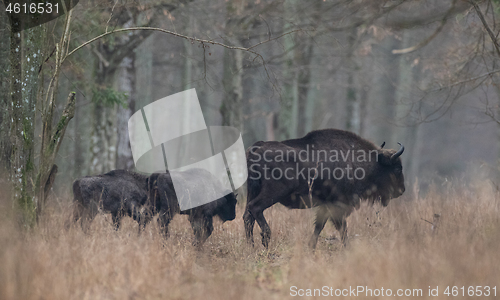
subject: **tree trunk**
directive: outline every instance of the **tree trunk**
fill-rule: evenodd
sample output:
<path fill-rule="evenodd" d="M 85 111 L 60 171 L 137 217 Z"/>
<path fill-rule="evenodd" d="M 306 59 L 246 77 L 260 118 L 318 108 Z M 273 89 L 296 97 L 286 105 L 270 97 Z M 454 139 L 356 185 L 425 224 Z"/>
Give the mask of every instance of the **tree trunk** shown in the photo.
<path fill-rule="evenodd" d="M 128 138 L 128 119 L 135 110 L 135 104 L 137 93 L 135 85 L 137 81 L 135 63 L 136 57 L 134 51 L 153 31 L 139 31 L 130 35 L 124 35 L 114 41 L 113 45 L 107 44 L 103 41 L 98 41 L 94 52 L 96 56 L 95 87 L 93 97 L 93 117 L 90 148 L 91 156 L 89 170 L 89 174 L 101 174 L 117 168 L 132 168 L 132 157 Z M 120 87 L 130 92 L 124 102 L 129 107 L 122 109 L 116 107 L 118 99 L 122 97 L 121 93 L 117 92 L 112 88 L 116 73 L 123 61 L 123 71 L 120 81 Z M 133 27 L 136 23 L 137 15 L 131 15 L 130 19 L 123 23 L 124 28 Z"/>
<path fill-rule="evenodd" d="M 115 169 L 116 145 L 117 136 L 116 131 L 116 112 L 117 108 L 111 103 L 107 103 L 105 99 L 98 95 L 107 89 L 111 89 L 112 84 L 117 67 L 110 64 L 109 60 L 97 59 L 96 64 L 95 87 L 93 98 L 93 109 L 92 113 L 93 117 L 91 137 L 91 151 L 90 168 L 89 173 L 93 175 L 97 174 L 101 174 Z M 104 45 L 100 41 L 97 47 L 101 55 L 105 52 Z"/>
<path fill-rule="evenodd" d="M 298 34 L 302 40 L 299 52 L 296 55 L 296 59 L 299 65 L 297 82 L 298 94 L 297 98 L 298 103 L 297 130 L 297 137 L 302 136 L 306 134 L 308 130 L 308 121 L 307 119 L 308 115 L 307 111 L 314 110 L 314 106 L 308 105 L 308 99 L 312 102 L 315 100 L 309 98 L 310 85 L 311 81 L 311 65 L 314 49 L 313 47 L 314 43 L 313 38 L 300 33 Z"/>
<path fill-rule="evenodd" d="M 346 129 L 355 133 L 360 134 L 360 102 L 357 95 L 355 79 L 358 68 L 354 55 L 356 39 L 357 35 L 357 28 L 352 28 L 348 35 L 348 51 L 346 59 L 347 79 L 346 106 Z"/>
<path fill-rule="evenodd" d="M 136 101 L 136 78 L 137 72 L 135 65 L 136 55 L 133 50 L 130 55 L 123 60 L 121 64 L 121 69 L 119 81 L 119 91 L 127 93 L 128 97 L 127 102 L 127 107 L 118 106 L 117 119 L 117 137 L 116 162 L 116 169 L 132 169 L 134 165 L 133 159 L 131 151 L 128 130 L 128 121 L 129 119 L 135 111 Z"/>
<path fill-rule="evenodd" d="M 396 87 L 394 83 L 397 82 L 399 68 L 398 67 L 399 56 L 393 55 L 390 51 L 393 49 L 400 49 L 399 43 L 395 38 L 388 36 L 376 47 L 374 47 L 373 52 L 378 65 L 383 66 L 383 70 L 376 73 L 372 90 L 369 95 L 373 97 L 370 102 L 373 104 L 375 119 L 378 125 L 376 135 L 380 141 L 385 141 L 388 147 L 397 147 L 392 124 L 395 115 L 396 93 Z"/>
<path fill-rule="evenodd" d="M 66 15 L 63 31 L 60 41 L 55 44 L 55 66 L 47 89 L 45 93 L 40 93 L 39 98 L 42 125 L 38 171 L 35 183 L 35 193 L 37 198 L 36 215 L 38 221 L 44 209 L 48 194 L 54 182 L 58 168 L 54 163 L 65 133 L 67 127 L 74 114 L 75 106 L 75 92 L 70 93 L 66 106 L 59 120 L 54 125 L 55 115 L 55 110 L 58 92 L 59 80 L 62 64 L 64 60 L 69 40 L 69 29 L 73 10 L 70 10 Z M 45 29 L 45 26 L 40 27 Z"/>
<path fill-rule="evenodd" d="M 193 57 L 193 48 L 195 45 L 188 40 L 184 40 L 183 43 L 185 53 L 184 58 L 183 70 L 182 85 L 184 90 L 192 89 L 192 77 L 193 65 L 192 61 Z M 188 99 L 186 99 L 183 119 L 183 123 L 181 125 L 184 130 L 188 131 L 190 127 L 191 119 L 189 103 Z M 194 18 L 192 17 L 192 13 L 189 13 L 186 29 L 185 29 L 188 35 L 191 35 L 193 30 L 193 25 Z M 200 96 L 198 93 L 198 97 Z"/>
<path fill-rule="evenodd" d="M 39 26 L 17 33 L 11 33 L 10 38 L 11 47 L 10 52 L 10 100 L 11 104 L 9 113 L 11 117 L 11 121 L 9 133 L 10 137 L 10 157 L 9 162 L 10 178 L 13 189 L 13 195 L 15 202 L 24 214 L 24 223 L 32 225 L 35 218 L 35 208 L 33 178 L 35 164 L 34 159 L 34 137 L 35 107 L 38 91 L 38 69 L 42 55 L 42 45 L 45 31 L 43 26 Z"/>
<path fill-rule="evenodd" d="M 400 126 L 407 126 L 398 128 L 396 135 L 397 139 L 396 142 L 402 142 L 405 146 L 405 153 L 402 160 L 405 173 L 406 185 L 411 188 L 408 192 L 413 193 L 418 193 L 418 187 L 413 189 L 415 183 L 418 183 L 417 178 L 418 178 L 422 146 L 422 135 L 421 124 L 411 124 L 414 120 L 407 121 L 405 117 L 409 115 L 409 112 L 413 107 L 412 103 L 408 103 L 407 95 L 416 94 L 415 87 L 416 83 L 419 82 L 420 70 L 420 65 L 412 65 L 415 58 L 413 54 L 399 56 L 398 76 L 396 96 L 397 103 L 396 108 L 396 119 Z M 403 32 L 402 37 L 402 48 L 404 49 L 411 46 L 412 37 L 417 33 L 411 32 Z M 418 195 L 412 195 L 417 197 Z"/>
<path fill-rule="evenodd" d="M 71 92 L 68 97 L 66 105 L 58 122 L 55 128 L 52 130 L 51 126 L 47 126 L 44 123 L 42 137 L 45 137 L 45 141 L 42 144 L 40 151 L 40 160 L 39 169 L 36 182 L 38 202 L 37 205 L 37 220 L 40 217 L 44 209 L 48 194 L 54 182 L 58 168 L 54 163 L 65 133 L 67 127 L 75 112 L 75 93 Z M 48 115 L 47 121 L 51 123 L 54 117 L 53 111 L 46 111 Z"/>
<path fill-rule="evenodd" d="M 316 108 L 316 103 L 318 103 L 317 94 L 318 89 L 312 86 L 311 87 L 312 77 L 311 65 L 314 65 L 313 61 L 314 57 L 315 33 L 311 32 L 307 34 L 301 34 L 304 41 L 301 48 L 301 65 L 298 76 L 298 89 L 299 87 L 298 96 L 299 105 L 298 130 L 298 135 L 302 136 L 312 130 L 314 115 Z M 323 1 L 314 1 L 314 7 L 312 15 L 312 19 L 315 23 L 314 27 L 318 28 L 322 22 L 322 17 Z"/>
<path fill-rule="evenodd" d="M 298 92 L 297 67 L 294 61 L 295 57 L 295 44 L 296 34 L 291 34 L 283 38 L 284 50 L 286 52 L 285 63 L 282 70 L 283 78 L 283 86 L 281 95 L 280 110 L 278 114 L 278 131 L 277 135 L 278 139 L 283 140 L 297 137 L 298 110 L 299 106 L 298 99 Z M 291 0 L 284 3 L 285 17 L 284 32 L 291 30 L 291 24 L 288 22 L 294 18 L 297 0 Z"/>
<path fill-rule="evenodd" d="M 90 174 L 101 174 L 115 169 L 116 139 L 117 141 L 116 128 L 116 107 L 108 107 L 101 103 L 95 103 L 93 109 L 93 129 L 91 135 L 91 153 Z"/>
<path fill-rule="evenodd" d="M 32 151 L 24 144 L 24 137 L 23 122 L 27 114 L 30 115 L 24 105 L 22 98 L 22 59 L 23 47 L 21 33 L 13 33 L 11 30 L 10 41 L 10 96 L 11 110 L 9 114 L 12 117 L 9 131 L 10 143 L 10 147 L 9 162 L 7 166 L 10 172 L 10 180 L 12 184 L 14 200 L 23 210 L 32 210 L 34 204 L 30 195 L 26 171 L 26 166 L 24 157 L 27 155 L 31 156 Z"/>
<path fill-rule="evenodd" d="M 367 110 L 368 104 L 368 95 L 369 87 L 367 86 L 362 86 L 361 89 L 359 99 L 359 120 L 360 118 L 359 125 L 359 135 L 363 137 L 365 134 L 366 127 L 367 121 L 366 123 L 368 108 Z"/>
<path fill-rule="evenodd" d="M 73 136 L 74 134 L 73 151 L 73 158 L 74 160 L 72 165 L 73 169 L 71 171 L 72 178 L 80 178 L 83 174 L 82 170 L 85 170 L 84 164 L 85 164 L 84 152 L 82 142 L 82 129 L 84 125 L 82 118 L 81 111 L 76 111 L 74 118 L 74 131 Z"/>
<path fill-rule="evenodd" d="M 238 128 L 243 132 L 242 111 L 241 112 L 243 92 L 242 82 L 243 56 L 242 51 L 226 49 L 224 49 L 223 70 L 223 81 L 224 94 L 221 105 L 220 110 L 222 118 L 222 125 L 227 126 L 232 126 Z M 226 31 L 229 35 L 238 28 L 239 20 L 239 16 L 241 12 L 242 1 L 238 0 L 227 1 L 226 8 L 228 17 L 229 17 L 226 23 Z M 239 46 L 239 40 L 236 38 L 230 38 L 230 43 L 235 46 Z"/>
<path fill-rule="evenodd" d="M 0 59 L 0 107 L 3 107 L 0 111 L 0 180 L 8 176 L 10 169 L 10 161 L 11 145 L 9 131 L 10 133 L 11 120 L 10 116 L 12 111 L 10 91 L 10 63 L 9 59 Z M 0 30 L 0 56 L 5 58 L 10 57 L 10 32 L 7 30 Z M 8 19 L 7 14 L 0 14 L 0 28 L 8 28 L 9 19 Z"/>

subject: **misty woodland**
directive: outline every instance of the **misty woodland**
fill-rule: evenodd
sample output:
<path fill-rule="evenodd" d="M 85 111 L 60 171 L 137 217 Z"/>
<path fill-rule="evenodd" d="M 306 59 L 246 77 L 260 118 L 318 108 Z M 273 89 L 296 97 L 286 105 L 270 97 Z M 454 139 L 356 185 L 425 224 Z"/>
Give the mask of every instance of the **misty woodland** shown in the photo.
<path fill-rule="evenodd" d="M 293 297 L 380 298 L 498 298 L 500 291 L 500 30 L 500 0 L 217 0 L 55 0 L 47 1 L 3 0 L 0 9 L 0 299 L 280 299 Z M 143 173 L 135 163 L 129 133 L 129 119 L 135 114 L 144 122 L 144 142 L 156 147 L 144 108 L 157 100 L 189 90 L 195 90 L 206 126 L 229 126 L 240 132 L 244 149 L 239 152 L 243 172 L 228 163 L 237 159 L 218 151 L 228 146 L 211 141 L 209 149 L 227 167 L 216 174 L 203 168 L 202 160 L 180 146 L 177 150 L 184 161 L 167 162 L 171 149 L 162 144 L 157 173 Z M 154 117 L 180 119 L 179 128 L 155 128 L 154 134 L 182 131 L 198 117 L 186 111 L 154 111 Z"/>

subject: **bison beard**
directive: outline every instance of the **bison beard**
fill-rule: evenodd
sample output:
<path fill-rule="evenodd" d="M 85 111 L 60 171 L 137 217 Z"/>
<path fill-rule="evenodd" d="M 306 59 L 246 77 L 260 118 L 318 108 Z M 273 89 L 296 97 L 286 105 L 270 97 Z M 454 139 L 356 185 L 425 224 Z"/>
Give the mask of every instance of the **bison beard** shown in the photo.
<path fill-rule="evenodd" d="M 248 193 L 246 209 L 243 217 L 248 241 L 253 245 L 253 229 L 255 221 L 260 225 L 263 245 L 268 249 L 271 233 L 270 228 L 263 214 L 264 210 L 276 203 L 280 203 L 289 208 L 300 209 L 317 207 L 314 233 L 309 243 L 310 247 L 315 248 L 320 233 L 329 218 L 340 233 L 341 239 L 345 246 L 347 235 L 346 218 L 358 207 L 362 198 L 371 202 L 380 201 L 385 207 L 390 199 L 398 197 L 405 191 L 400 155 L 405 151 L 402 145 L 399 151 L 383 149 L 353 133 L 341 130 L 325 129 L 310 132 L 302 138 L 287 140 L 280 142 L 257 142 L 247 150 L 248 179 L 247 184 Z M 328 173 L 320 172 L 326 170 L 334 171 L 339 169 L 364 170 L 362 178 L 343 176 L 339 177 Z M 300 169 L 317 171 L 312 176 L 280 177 L 273 176 L 269 177 L 261 176 L 267 170 L 280 170 L 274 174 L 300 174 Z M 319 153 L 341 153 L 341 160 L 330 159 L 317 155 L 300 155 L 313 150 Z M 364 159 L 358 159 L 353 155 L 346 155 L 355 151 L 365 153 Z"/>
<path fill-rule="evenodd" d="M 150 204 L 152 207 L 153 214 L 159 213 L 158 223 L 165 238 L 169 236 L 168 227 L 173 217 L 177 214 L 187 214 L 195 236 L 194 246 L 201 246 L 211 234 L 213 230 L 213 217 L 218 215 L 223 222 L 233 220 L 235 217 L 236 195 L 229 191 L 223 193 L 219 193 L 223 190 L 217 179 L 212 174 L 205 170 L 201 169 L 191 169 L 183 172 L 173 171 L 166 173 L 154 173 L 148 178 Z M 196 195 L 200 193 L 196 190 L 201 185 L 218 190 L 218 194 L 225 194 L 227 195 L 209 203 L 187 210 L 181 211 L 172 180 L 173 176 L 177 183 L 176 187 L 185 190 L 184 195 Z M 207 198 L 211 195 L 205 195 Z"/>

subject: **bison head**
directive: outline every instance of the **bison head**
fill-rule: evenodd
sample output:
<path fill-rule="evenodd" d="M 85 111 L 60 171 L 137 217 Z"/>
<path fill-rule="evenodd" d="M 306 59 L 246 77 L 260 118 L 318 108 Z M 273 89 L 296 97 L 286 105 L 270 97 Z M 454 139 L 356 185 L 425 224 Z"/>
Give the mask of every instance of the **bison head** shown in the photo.
<path fill-rule="evenodd" d="M 402 170 L 402 165 L 400 157 L 404 151 L 404 146 L 399 143 L 400 147 L 399 151 L 381 149 L 378 155 L 378 166 L 377 171 L 375 174 L 375 187 L 378 200 L 380 200 L 383 206 L 387 206 L 389 202 L 392 198 L 396 198 L 402 195 L 405 192 L 404 177 Z"/>
<path fill-rule="evenodd" d="M 235 209 L 237 201 L 236 197 L 238 196 L 232 192 L 227 191 L 227 195 L 217 200 L 216 199 L 217 205 L 216 215 L 218 215 L 223 222 L 228 221 L 234 220 L 236 215 Z"/>

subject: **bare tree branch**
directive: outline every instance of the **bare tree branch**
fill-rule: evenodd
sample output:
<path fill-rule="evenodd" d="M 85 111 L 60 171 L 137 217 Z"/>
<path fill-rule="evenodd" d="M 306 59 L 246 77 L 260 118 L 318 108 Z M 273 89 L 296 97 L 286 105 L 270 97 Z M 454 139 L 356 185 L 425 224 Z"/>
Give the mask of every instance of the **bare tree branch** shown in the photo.
<path fill-rule="evenodd" d="M 254 45 L 247 48 L 246 47 L 247 51 L 256 47 L 274 40 L 280 39 L 280 38 L 293 33 L 303 31 L 312 31 L 315 29 L 306 30 L 300 29 L 296 29 L 282 34 L 273 38 L 270 38 L 270 34 L 268 39 L 260 42 Z"/>
<path fill-rule="evenodd" d="M 450 88 L 465 83 L 474 81 L 500 72 L 500 69 L 496 69 L 496 70 L 491 71 L 481 75 L 456 82 L 449 85 L 430 90 L 427 92 L 435 92 L 440 91 L 444 89 Z"/>
<path fill-rule="evenodd" d="M 472 0 L 470 1 L 469 1 L 473 6 L 477 13 L 483 25 L 487 31 L 496 49 L 498 55 L 500 56 L 500 46 L 495 35 L 489 26 L 484 16 L 476 2 L 477 1 Z"/>
<path fill-rule="evenodd" d="M 216 41 L 202 39 L 191 37 L 184 35 L 168 30 L 160 28 L 150 27 L 132 27 L 130 28 L 126 28 L 114 30 L 115 31 L 106 32 L 98 36 L 91 39 L 77 47 L 70 52 L 66 56 L 63 60 L 77 51 L 83 47 L 89 44 L 110 34 L 131 31 L 148 30 L 153 31 L 157 31 L 165 33 L 192 41 L 201 43 L 205 43 L 220 46 L 228 49 L 246 51 L 256 55 L 262 57 L 259 53 L 251 50 L 251 49 L 256 47 L 267 42 L 272 41 L 295 32 L 302 31 L 304 29 L 296 29 L 289 32 L 284 33 L 279 36 L 265 40 L 247 48 L 227 45 Z"/>
<path fill-rule="evenodd" d="M 68 54 L 61 58 L 61 65 L 65 59 L 83 47 L 87 46 L 91 43 L 111 34 L 124 32 L 135 31 L 156 31 L 166 33 L 178 37 L 186 39 L 192 42 L 199 42 L 204 47 L 209 44 L 215 45 L 223 47 L 227 49 L 243 51 L 251 53 L 255 55 L 254 59 L 259 58 L 261 61 L 268 78 L 271 79 L 265 60 L 261 54 L 252 49 L 263 44 L 271 41 L 276 40 L 285 36 L 299 31 L 305 31 L 302 29 L 297 29 L 286 32 L 276 37 L 272 38 L 269 37 L 268 39 L 246 48 L 244 47 L 233 46 L 227 45 L 223 43 L 212 40 L 201 39 L 188 36 L 181 34 L 168 30 L 160 28 L 150 27 L 133 27 L 129 28 L 126 28 L 114 30 L 115 31 L 106 32 L 85 42 L 68 53 Z"/>
<path fill-rule="evenodd" d="M 405 54 L 413 52 L 425 46 L 431 42 L 442 30 L 444 27 L 449 16 L 453 13 L 457 0 L 454 0 L 450 8 L 446 13 L 441 20 L 440 24 L 433 34 L 416 45 L 414 46 L 403 49 L 396 49 L 392 50 L 392 54 Z"/>
<path fill-rule="evenodd" d="M 104 64 L 105 67 L 108 67 L 110 64 L 104 57 L 96 48 L 91 46 L 92 48 L 92 50 L 103 64 Z"/>

